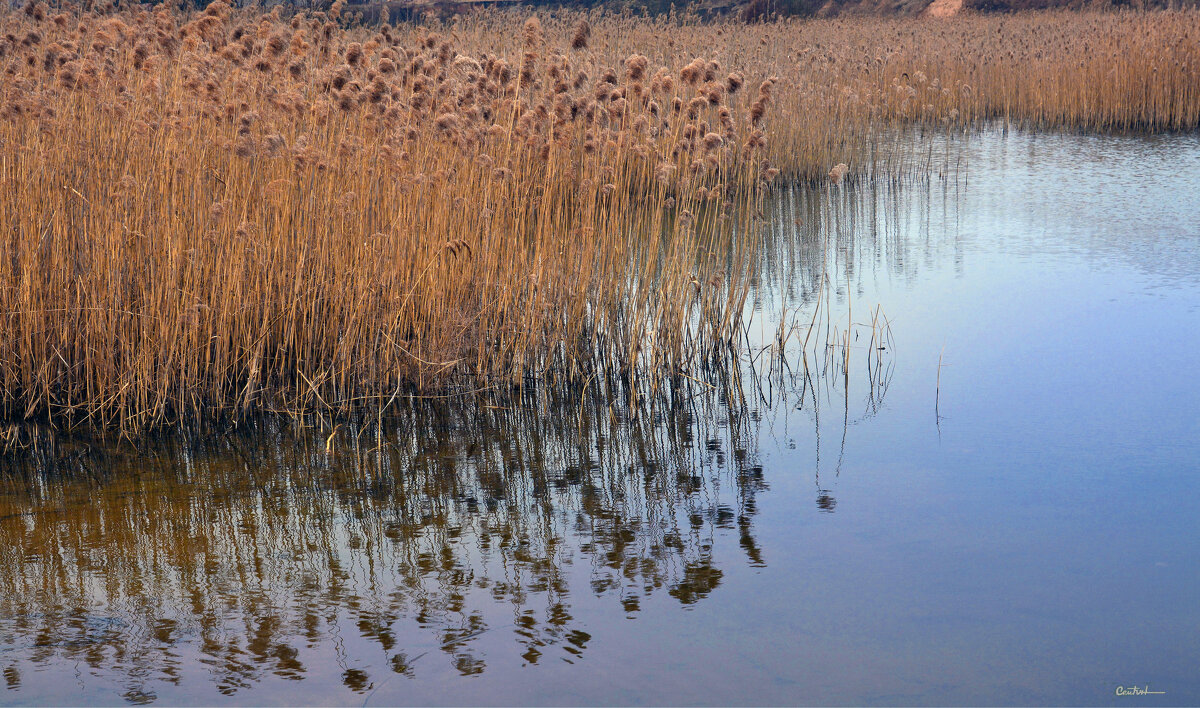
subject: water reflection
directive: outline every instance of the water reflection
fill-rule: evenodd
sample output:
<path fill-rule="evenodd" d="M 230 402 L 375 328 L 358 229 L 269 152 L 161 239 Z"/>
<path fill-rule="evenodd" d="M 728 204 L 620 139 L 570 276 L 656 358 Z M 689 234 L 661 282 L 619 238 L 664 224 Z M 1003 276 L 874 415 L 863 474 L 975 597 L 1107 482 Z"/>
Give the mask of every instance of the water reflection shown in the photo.
<path fill-rule="evenodd" d="M 661 592 L 683 605 L 698 603 L 720 587 L 724 573 L 711 554 L 715 536 L 736 535 L 747 565 L 763 566 L 767 561 L 753 533 L 758 495 L 768 488 L 755 453 L 754 423 L 744 408 L 679 388 L 635 412 L 610 405 L 605 395 L 584 399 L 528 394 L 503 406 L 426 401 L 384 421 L 322 430 L 263 420 L 219 435 L 171 436 L 116 451 L 82 447 L 58 450 L 48 467 L 6 458 L 0 502 L 0 639 L 6 684 L 18 689 L 25 667 L 76 663 L 120 683 L 129 702 L 154 700 L 157 686 L 178 683 L 183 662 L 201 661 L 220 693 L 233 694 L 269 676 L 299 680 L 308 672 L 303 650 L 325 647 L 343 667 L 342 680 L 351 691 L 367 693 L 381 680 L 380 669 L 411 677 L 439 655 L 463 676 L 487 671 L 488 657 L 474 649 L 477 638 L 494 631 L 510 632 L 525 663 L 581 657 L 592 645 L 592 634 L 573 615 L 572 598 L 581 592 L 611 598 L 627 615 L 638 615 L 645 599 Z M 383 660 L 372 666 L 353 665 L 339 648 L 351 632 L 379 646 Z M 511 619 L 496 627 L 497 607 Z"/>

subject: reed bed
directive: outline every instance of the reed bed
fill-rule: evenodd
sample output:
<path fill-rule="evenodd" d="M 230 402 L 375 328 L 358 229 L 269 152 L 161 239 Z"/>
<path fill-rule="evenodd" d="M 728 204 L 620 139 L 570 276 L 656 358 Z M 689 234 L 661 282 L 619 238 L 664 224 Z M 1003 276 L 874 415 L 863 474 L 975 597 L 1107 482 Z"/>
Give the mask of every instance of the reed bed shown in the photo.
<path fill-rule="evenodd" d="M 572 13 L 544 16 L 488 11 L 435 26 L 362 26 L 335 4 L 326 12 L 236 10 L 220 1 L 189 15 L 167 8 L 52 10 L 40 2 L 0 16 L 0 319 L 0 417 L 137 429 L 170 421 L 271 410 L 381 408 L 403 394 L 492 389 L 539 379 L 586 383 L 598 376 L 686 373 L 721 346 L 734 346 L 754 259 L 763 196 L 780 180 L 821 179 L 840 163 L 850 178 L 923 169 L 904 130 L 914 126 L 953 129 L 996 117 L 1043 126 L 1114 130 L 1193 129 L 1200 123 L 1195 12 L 964 18 L 951 23 L 862 19 L 749 25 Z"/>

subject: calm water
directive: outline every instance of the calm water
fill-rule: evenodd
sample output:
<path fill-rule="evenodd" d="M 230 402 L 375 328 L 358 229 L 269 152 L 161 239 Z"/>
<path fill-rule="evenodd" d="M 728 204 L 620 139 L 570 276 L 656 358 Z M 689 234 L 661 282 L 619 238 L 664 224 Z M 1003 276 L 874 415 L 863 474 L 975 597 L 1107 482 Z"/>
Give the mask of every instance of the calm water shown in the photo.
<path fill-rule="evenodd" d="M 780 194 L 768 211 L 773 224 L 747 337 L 769 343 L 782 316 L 795 326 L 790 359 L 764 353 L 737 380 L 670 388 L 632 409 L 598 386 L 582 398 L 538 393 L 486 407 L 445 402 L 414 406 L 382 427 L 300 428 L 265 421 L 213 437 L 172 437 L 113 453 L 62 444 L 52 468 L 6 458 L 0 502 L 0 703 L 501 704 L 1200 704 L 1200 147 L 1197 137 L 1116 138 L 989 134 L 970 139 L 959 175 L 915 185 L 829 188 Z M 1165 694 L 1126 698 L 1116 688 L 1147 686 Z M 811 330 L 805 359 L 793 348 Z"/>

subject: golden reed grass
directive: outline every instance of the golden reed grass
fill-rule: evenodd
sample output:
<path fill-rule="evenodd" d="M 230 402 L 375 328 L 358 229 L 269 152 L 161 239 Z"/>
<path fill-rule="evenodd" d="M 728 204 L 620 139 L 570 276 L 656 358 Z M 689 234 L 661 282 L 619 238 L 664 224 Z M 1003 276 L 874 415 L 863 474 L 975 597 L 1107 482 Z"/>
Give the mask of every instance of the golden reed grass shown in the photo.
<path fill-rule="evenodd" d="M 905 125 L 960 126 L 991 118 L 1088 129 L 1191 129 L 1200 124 L 1195 12 L 968 17 L 942 23 L 858 18 L 751 25 L 566 13 L 550 18 L 503 11 L 478 13 L 437 26 L 366 27 L 347 21 L 338 2 L 327 12 L 237 11 L 220 0 L 197 14 L 159 8 L 52 10 L 40 2 L 0 16 L 0 416 L 137 428 L 173 420 L 255 410 L 351 409 L 449 385 L 480 389 L 554 377 L 583 382 L 600 374 L 680 373 L 735 332 L 744 304 L 761 196 L 773 181 L 906 169 L 893 155 Z"/>

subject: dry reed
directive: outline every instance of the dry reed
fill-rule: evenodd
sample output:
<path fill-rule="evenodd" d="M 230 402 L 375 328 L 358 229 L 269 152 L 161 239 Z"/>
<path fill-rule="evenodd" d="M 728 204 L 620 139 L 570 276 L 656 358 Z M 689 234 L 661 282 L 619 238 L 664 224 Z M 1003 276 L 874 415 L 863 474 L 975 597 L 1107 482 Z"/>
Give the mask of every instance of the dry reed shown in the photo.
<path fill-rule="evenodd" d="M 164 8 L 54 12 L 40 3 L 0 16 L 0 253 L 0 417 L 138 428 L 173 420 L 252 411 L 382 406 L 404 392 L 503 386 L 550 377 L 583 382 L 598 373 L 681 372 L 733 337 L 744 300 L 760 199 L 773 180 L 904 170 L 895 148 L 905 126 L 960 126 L 991 118 L 1087 129 L 1192 129 L 1200 123 L 1195 12 L 962 19 L 949 23 L 862 19 L 749 25 L 572 14 L 532 18 L 509 12 L 480 13 L 439 27 L 346 25 L 339 2 L 328 13 L 236 10 L 218 1 L 195 15 Z"/>

